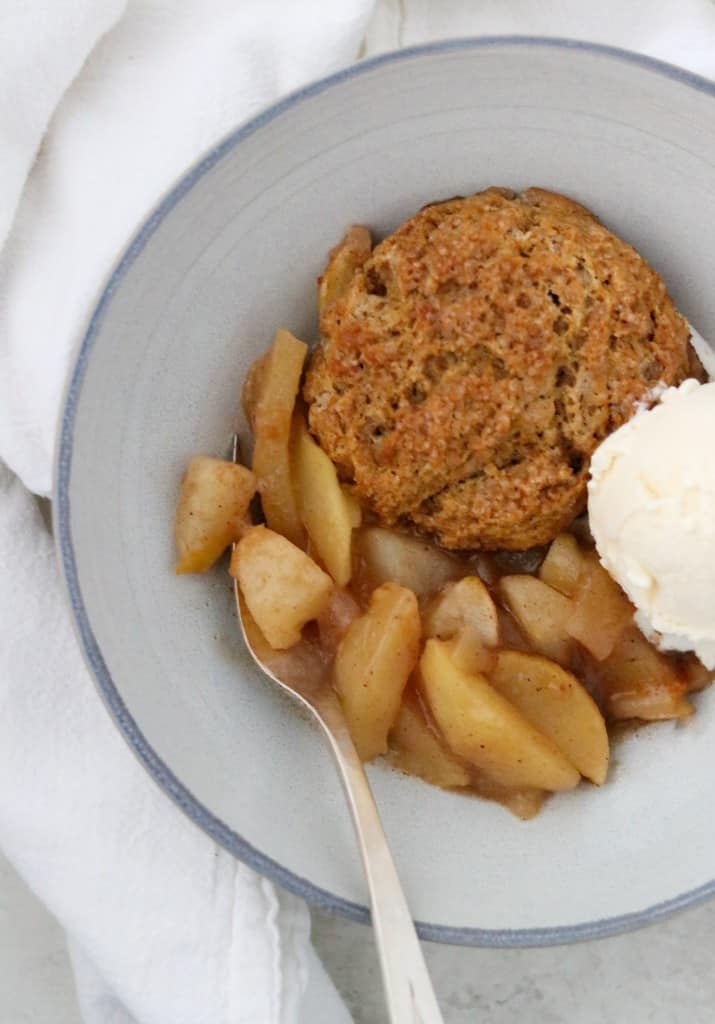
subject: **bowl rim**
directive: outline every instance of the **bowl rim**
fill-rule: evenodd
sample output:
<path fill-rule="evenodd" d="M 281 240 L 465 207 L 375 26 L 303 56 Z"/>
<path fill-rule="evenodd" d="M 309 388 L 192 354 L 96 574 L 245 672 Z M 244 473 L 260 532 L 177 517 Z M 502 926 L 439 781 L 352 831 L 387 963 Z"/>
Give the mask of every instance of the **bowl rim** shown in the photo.
<path fill-rule="evenodd" d="M 70 488 L 75 420 L 88 363 L 105 314 L 125 274 L 163 220 L 200 179 L 234 147 L 281 114 L 336 85 L 384 65 L 396 64 L 436 54 L 513 47 L 581 51 L 642 68 L 715 97 L 715 83 L 693 72 L 639 53 L 605 45 L 566 38 L 514 35 L 453 38 L 380 54 L 353 64 L 289 93 L 231 131 L 170 186 L 135 232 L 100 289 L 86 327 L 82 332 L 65 386 L 60 423 L 55 446 L 53 498 L 53 524 L 57 554 L 81 651 L 102 699 L 122 735 L 157 784 L 189 818 L 221 846 L 261 874 L 314 905 L 359 922 L 370 922 L 369 907 L 334 894 L 293 872 L 256 848 L 205 807 L 183 784 L 149 744 L 123 700 L 105 662 L 92 630 L 79 581 L 71 524 Z M 449 926 L 417 920 L 417 930 L 423 939 L 451 944 L 500 948 L 548 946 L 606 937 L 654 923 L 674 913 L 700 903 L 715 894 L 715 878 L 701 886 L 641 910 L 572 925 L 507 929 Z"/>

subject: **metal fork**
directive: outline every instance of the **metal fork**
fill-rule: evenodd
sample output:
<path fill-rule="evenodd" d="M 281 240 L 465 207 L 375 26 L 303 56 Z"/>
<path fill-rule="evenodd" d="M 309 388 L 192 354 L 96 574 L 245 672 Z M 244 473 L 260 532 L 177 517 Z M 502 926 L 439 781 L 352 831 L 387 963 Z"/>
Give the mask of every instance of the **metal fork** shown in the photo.
<path fill-rule="evenodd" d="M 285 678 L 280 678 L 263 660 L 252 641 L 238 585 L 234 580 L 236 604 L 243 637 L 256 664 L 262 672 L 312 714 L 323 730 L 336 762 L 350 810 L 369 887 L 372 921 L 375 933 L 387 1006 L 391 1024 L 444 1024 L 412 919 L 364 768 L 350 736 L 339 701 L 332 687 L 325 685 L 299 689 Z M 239 460 L 239 438 L 234 435 L 233 460 Z"/>

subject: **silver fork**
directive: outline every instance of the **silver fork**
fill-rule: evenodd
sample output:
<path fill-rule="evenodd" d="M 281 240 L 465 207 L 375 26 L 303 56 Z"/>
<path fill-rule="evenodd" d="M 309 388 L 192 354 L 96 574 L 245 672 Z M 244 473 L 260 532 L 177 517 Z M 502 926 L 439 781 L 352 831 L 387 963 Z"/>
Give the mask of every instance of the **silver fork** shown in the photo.
<path fill-rule="evenodd" d="M 319 685 L 312 688 L 298 687 L 285 678 L 280 678 L 262 659 L 251 641 L 238 584 L 234 581 L 237 611 L 244 640 L 256 664 L 262 672 L 312 714 L 323 730 L 335 759 L 350 810 L 369 887 L 372 921 L 375 933 L 387 1006 L 391 1024 L 444 1024 L 409 909 L 389 847 L 366 773 L 350 736 L 338 698 L 331 686 Z M 238 437 L 233 435 L 233 461 L 239 461 Z"/>

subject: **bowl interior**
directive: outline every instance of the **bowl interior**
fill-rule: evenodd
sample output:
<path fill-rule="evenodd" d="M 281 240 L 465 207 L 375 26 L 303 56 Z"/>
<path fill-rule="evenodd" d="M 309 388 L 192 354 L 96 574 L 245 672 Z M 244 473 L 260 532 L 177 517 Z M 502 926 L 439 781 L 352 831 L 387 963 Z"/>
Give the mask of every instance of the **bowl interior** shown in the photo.
<path fill-rule="evenodd" d="M 349 223 L 366 223 L 383 235 L 427 201 L 501 184 L 519 189 L 534 184 L 564 192 L 590 207 L 659 269 L 679 307 L 707 337 L 715 337 L 715 248 L 704 225 L 715 223 L 715 100 L 706 83 L 640 59 L 593 47 L 522 40 L 482 40 L 437 46 L 367 63 L 291 98 L 236 133 L 181 182 L 144 227 L 115 273 L 89 328 L 69 392 L 58 465 L 57 525 L 63 562 L 83 643 L 102 691 L 126 736 L 159 780 L 198 822 L 250 863 L 298 891 L 355 915 L 364 914 L 366 887 L 335 771 L 317 730 L 252 669 L 239 640 L 225 566 L 203 578 L 175 578 L 170 528 L 180 475 L 191 453 L 224 453 L 238 412 L 242 377 L 280 325 L 311 341 L 316 336 L 315 281 L 328 251 Z M 706 692 L 691 723 L 645 729 L 617 746 L 608 785 L 554 798 L 536 820 L 522 824 L 496 805 L 446 793 L 376 765 L 369 772 L 412 907 L 428 936 L 456 941 L 512 944 L 584 937 L 637 923 L 709 891 L 715 860 L 715 827 L 709 814 L 715 700 Z"/>

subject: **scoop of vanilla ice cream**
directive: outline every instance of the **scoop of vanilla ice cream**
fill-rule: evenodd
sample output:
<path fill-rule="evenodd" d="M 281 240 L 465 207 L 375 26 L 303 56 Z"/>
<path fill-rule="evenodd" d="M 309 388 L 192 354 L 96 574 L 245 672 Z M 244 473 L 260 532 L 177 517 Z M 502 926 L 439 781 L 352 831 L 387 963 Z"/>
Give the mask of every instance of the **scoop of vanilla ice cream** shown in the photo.
<path fill-rule="evenodd" d="M 715 669 L 715 459 L 712 446 L 715 441 L 715 382 L 703 384 L 688 379 L 677 388 L 666 389 L 656 407 L 639 413 L 600 444 L 592 459 L 588 506 L 591 530 L 603 565 L 623 588 L 637 609 L 636 623 L 663 650 L 694 651 L 708 669 Z"/>

